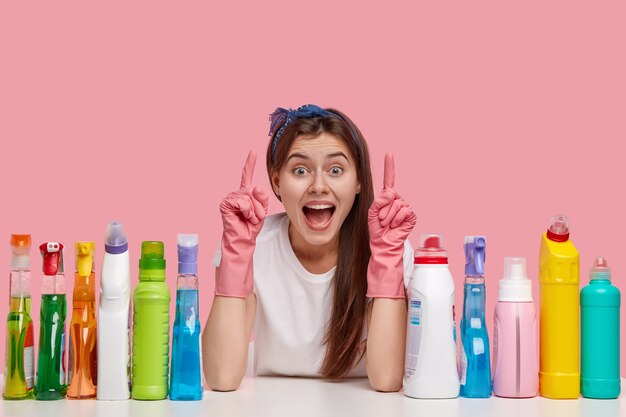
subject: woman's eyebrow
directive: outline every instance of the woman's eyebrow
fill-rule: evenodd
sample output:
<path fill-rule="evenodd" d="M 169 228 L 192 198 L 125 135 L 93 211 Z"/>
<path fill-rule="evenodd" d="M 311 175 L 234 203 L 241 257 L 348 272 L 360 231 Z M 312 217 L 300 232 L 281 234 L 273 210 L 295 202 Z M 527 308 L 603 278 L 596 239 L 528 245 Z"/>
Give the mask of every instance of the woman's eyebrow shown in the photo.
<path fill-rule="evenodd" d="M 332 153 L 327 155 L 327 159 L 331 159 L 335 157 L 341 157 L 345 158 L 349 163 L 349 160 L 347 156 L 343 152 L 339 151 L 339 152 Z"/>
<path fill-rule="evenodd" d="M 290 157 L 287 158 L 287 162 L 293 158 L 299 158 L 307 160 L 310 160 L 310 158 L 308 155 L 300 153 L 294 153 L 288 156 Z"/>

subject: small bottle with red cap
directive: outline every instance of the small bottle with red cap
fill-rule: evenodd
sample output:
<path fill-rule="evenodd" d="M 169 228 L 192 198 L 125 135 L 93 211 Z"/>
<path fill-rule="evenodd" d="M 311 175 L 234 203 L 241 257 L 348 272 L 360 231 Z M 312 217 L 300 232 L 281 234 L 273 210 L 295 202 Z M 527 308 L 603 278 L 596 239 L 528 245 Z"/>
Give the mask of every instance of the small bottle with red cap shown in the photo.
<path fill-rule="evenodd" d="M 460 385 L 457 368 L 454 313 L 454 283 L 448 267 L 448 255 L 443 246 L 442 235 L 426 234 L 420 237 L 420 244 L 415 253 L 414 270 L 408 286 L 408 310 L 404 389 L 405 395 L 415 398 L 454 398 L 459 395 Z"/>

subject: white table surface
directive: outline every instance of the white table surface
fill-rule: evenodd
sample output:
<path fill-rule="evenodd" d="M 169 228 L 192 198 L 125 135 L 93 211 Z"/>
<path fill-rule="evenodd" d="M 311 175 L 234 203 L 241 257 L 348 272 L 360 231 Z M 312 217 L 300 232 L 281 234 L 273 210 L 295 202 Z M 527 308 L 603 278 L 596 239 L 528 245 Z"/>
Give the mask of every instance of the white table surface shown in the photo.
<path fill-rule="evenodd" d="M 252 376 L 252 342 L 249 359 L 249 368 L 239 389 L 233 392 L 220 392 L 204 391 L 203 401 L 138 401 L 134 400 L 118 401 L 78 400 L 38 401 L 34 400 L 14 401 L 0 400 L 0 416 L 77 417 L 95 416 L 110 417 L 128 417 L 132 416 L 157 417 L 174 415 L 178 417 L 199 416 L 221 417 L 234 416 L 274 417 L 327 416 L 387 417 L 391 416 L 430 417 L 464 416 L 497 417 L 529 417 L 533 416 L 560 417 L 596 416 L 601 417 L 626 416 L 626 401 L 624 393 L 618 400 L 594 400 L 581 398 L 576 400 L 554 400 L 538 397 L 530 399 L 507 399 L 495 397 L 480 399 L 421 400 L 406 397 L 401 393 L 380 393 L 372 390 L 366 378 L 346 379 L 339 382 L 328 382 L 324 380 L 310 378 L 258 377 Z M 622 379 L 622 390 L 626 389 L 626 380 Z M 0 376 L 0 386 L 4 379 Z"/>

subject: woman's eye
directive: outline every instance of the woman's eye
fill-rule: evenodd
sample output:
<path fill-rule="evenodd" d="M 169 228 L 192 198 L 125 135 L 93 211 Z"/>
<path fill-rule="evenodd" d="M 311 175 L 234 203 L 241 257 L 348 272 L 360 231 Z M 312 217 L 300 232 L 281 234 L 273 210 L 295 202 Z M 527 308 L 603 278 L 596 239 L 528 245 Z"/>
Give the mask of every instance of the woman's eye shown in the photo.
<path fill-rule="evenodd" d="M 344 170 L 340 167 L 333 167 L 330 169 L 330 173 L 334 175 L 340 175 L 343 171 Z"/>
<path fill-rule="evenodd" d="M 306 172 L 305 168 L 301 167 L 297 167 L 299 168 L 295 168 L 293 172 L 294 172 L 295 175 L 300 176 L 306 174 Z"/>

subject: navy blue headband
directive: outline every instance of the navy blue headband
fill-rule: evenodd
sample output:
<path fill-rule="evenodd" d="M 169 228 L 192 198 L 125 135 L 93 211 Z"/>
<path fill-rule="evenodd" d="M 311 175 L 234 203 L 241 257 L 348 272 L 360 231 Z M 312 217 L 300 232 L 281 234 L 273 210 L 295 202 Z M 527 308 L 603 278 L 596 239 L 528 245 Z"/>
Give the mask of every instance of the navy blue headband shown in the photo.
<path fill-rule="evenodd" d="M 294 110 L 292 109 L 277 108 L 270 116 L 270 128 L 269 135 L 273 136 L 272 145 L 272 160 L 275 160 L 275 153 L 277 144 L 280 137 L 284 131 L 294 120 L 302 118 L 325 117 L 335 117 L 345 122 L 348 126 L 351 132 L 352 137 L 358 149 L 358 142 L 352 128 L 339 114 L 329 111 L 323 109 L 318 106 L 311 104 L 306 104 Z"/>

